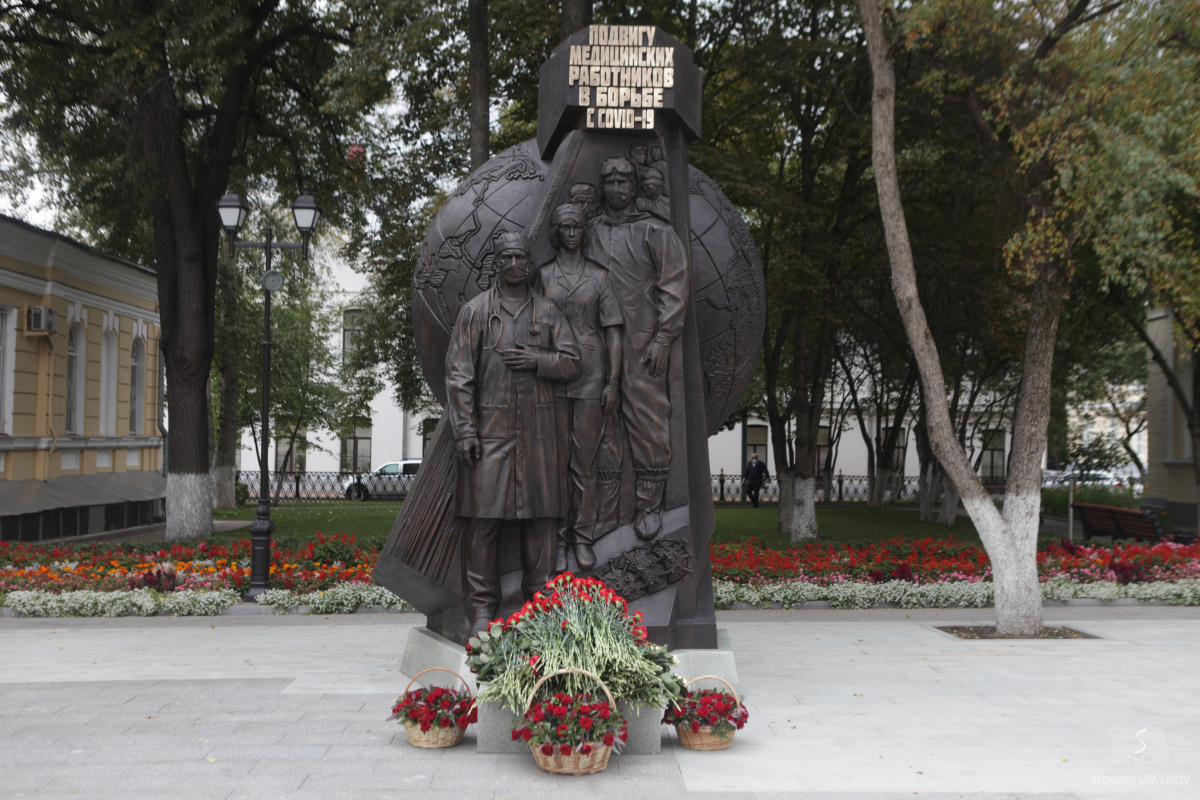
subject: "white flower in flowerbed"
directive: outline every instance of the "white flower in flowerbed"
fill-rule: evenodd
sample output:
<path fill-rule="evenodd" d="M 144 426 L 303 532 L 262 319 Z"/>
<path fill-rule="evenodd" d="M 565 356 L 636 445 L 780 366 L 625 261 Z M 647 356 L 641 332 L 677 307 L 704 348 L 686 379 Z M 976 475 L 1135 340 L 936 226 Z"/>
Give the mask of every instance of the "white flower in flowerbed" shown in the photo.
<path fill-rule="evenodd" d="M 287 613 L 291 609 L 306 604 L 311 614 L 354 613 L 359 607 L 380 607 L 400 611 L 411 609 L 410 605 L 389 590 L 374 584 L 359 582 L 343 582 L 326 590 L 300 594 L 284 589 L 270 589 L 256 598 L 259 604 L 276 609 L 277 613 Z"/>
<path fill-rule="evenodd" d="M 206 616 L 220 614 L 226 609 L 239 603 L 241 599 L 239 593 L 231 589 L 211 590 L 201 590 L 189 589 L 162 595 L 162 610 L 176 616 Z"/>
<path fill-rule="evenodd" d="M 777 606 L 787 609 L 799 607 L 807 602 L 825 601 L 835 608 L 867 608 L 883 604 L 894 604 L 900 608 L 943 607 L 981 607 L 994 603 L 994 584 L 989 581 L 947 581 L 923 584 L 894 580 L 880 583 L 842 582 L 823 586 L 797 581 L 770 583 L 739 583 L 714 581 L 714 598 L 717 609 L 728 609 L 739 603 L 761 606 Z M 1169 582 L 1123 584 L 1109 581 L 1075 582 L 1063 577 L 1056 577 L 1041 583 L 1043 598 L 1049 600 L 1094 599 L 1104 601 L 1132 598 L 1142 601 L 1158 601 L 1173 605 L 1200 605 L 1200 578 Z"/>

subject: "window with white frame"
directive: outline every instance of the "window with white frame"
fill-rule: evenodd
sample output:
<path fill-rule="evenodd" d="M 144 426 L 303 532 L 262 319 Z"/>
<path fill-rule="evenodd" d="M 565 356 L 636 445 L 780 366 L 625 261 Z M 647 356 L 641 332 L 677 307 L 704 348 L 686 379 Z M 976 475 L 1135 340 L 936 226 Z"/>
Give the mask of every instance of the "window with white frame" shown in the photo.
<path fill-rule="evenodd" d="M 85 402 L 86 370 L 86 336 L 82 324 L 77 322 L 70 326 L 68 337 L 66 385 L 66 409 L 65 430 L 67 434 L 78 435 L 83 433 L 83 422 Z"/>
<path fill-rule="evenodd" d="M 902 427 L 895 431 L 896 435 L 896 440 L 892 455 L 892 467 L 895 473 L 903 475 L 905 470 L 905 464 L 908 441 L 908 432 L 907 428 Z M 889 428 L 885 428 L 882 435 L 885 438 L 891 434 L 893 429 Z"/>
<path fill-rule="evenodd" d="M 109 329 L 104 332 L 101 354 L 100 434 L 104 436 L 116 436 L 117 390 L 117 336 L 115 331 Z"/>
<path fill-rule="evenodd" d="M 357 418 L 350 437 L 343 437 L 341 441 L 341 450 L 340 467 L 342 472 L 352 473 L 370 472 L 371 462 L 371 442 L 372 430 L 370 418 Z"/>
<path fill-rule="evenodd" d="M 130 403 L 129 418 L 130 434 L 135 436 L 143 434 L 145 367 L 145 349 L 143 340 L 139 337 L 135 339 L 131 351 L 130 374 Z"/>
<path fill-rule="evenodd" d="M 15 310 L 10 307 L 0 306 L 0 435 L 12 435 L 12 407 L 14 386 L 13 381 L 13 368 L 15 341 Z"/>
<path fill-rule="evenodd" d="M 1005 480 L 1006 466 L 1006 431 L 1003 429 L 985 430 L 982 435 L 982 442 L 983 450 L 980 465 L 980 476 L 986 481 L 998 482 Z"/>

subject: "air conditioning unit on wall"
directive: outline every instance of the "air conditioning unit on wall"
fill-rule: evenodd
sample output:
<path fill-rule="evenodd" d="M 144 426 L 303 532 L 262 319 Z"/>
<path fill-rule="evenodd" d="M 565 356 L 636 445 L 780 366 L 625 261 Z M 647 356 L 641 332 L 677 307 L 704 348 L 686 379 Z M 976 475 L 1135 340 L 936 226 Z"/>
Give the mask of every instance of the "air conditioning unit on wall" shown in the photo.
<path fill-rule="evenodd" d="M 57 311 L 54 307 L 37 305 L 29 307 L 27 314 L 27 333 L 57 333 Z"/>

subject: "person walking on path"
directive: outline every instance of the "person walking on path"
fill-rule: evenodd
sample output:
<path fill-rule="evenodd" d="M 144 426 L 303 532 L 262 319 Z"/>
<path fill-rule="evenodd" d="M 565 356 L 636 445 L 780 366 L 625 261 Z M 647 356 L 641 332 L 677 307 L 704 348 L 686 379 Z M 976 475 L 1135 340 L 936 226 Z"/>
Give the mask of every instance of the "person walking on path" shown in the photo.
<path fill-rule="evenodd" d="M 759 507 L 759 495 L 763 482 L 770 477 L 765 463 L 759 461 L 757 453 L 753 453 L 743 472 L 744 492 L 750 499 L 754 508 Z"/>

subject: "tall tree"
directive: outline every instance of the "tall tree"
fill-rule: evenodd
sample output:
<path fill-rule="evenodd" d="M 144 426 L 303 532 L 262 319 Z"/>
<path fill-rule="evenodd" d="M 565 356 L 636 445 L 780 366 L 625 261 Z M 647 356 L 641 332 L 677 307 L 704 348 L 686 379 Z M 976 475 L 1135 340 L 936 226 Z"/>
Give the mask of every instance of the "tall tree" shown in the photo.
<path fill-rule="evenodd" d="M 352 44 L 358 12 L 372 12 L 367 3 L 312 5 L 228 0 L 213 3 L 50 0 L 12 0 L 0 6 L 0 87 L 10 101 L 4 124 L 35 139 L 39 158 L 63 177 L 61 205 L 73 207 L 77 224 L 106 250 L 156 266 L 162 339 L 169 393 L 168 537 L 193 536 L 211 532 L 207 390 L 213 351 L 220 231 L 214 205 L 230 184 L 262 186 L 290 198 L 306 183 L 335 217 L 340 209 L 344 141 L 357 114 L 380 97 L 379 82 L 359 84 L 334 111 L 325 107 L 338 87 L 332 72 L 340 52 Z"/>
<path fill-rule="evenodd" d="M 1045 447 L 1050 405 L 1050 379 L 1056 332 L 1069 277 L 1069 256 L 1080 232 L 1061 225 L 1063 208 L 1055 202 L 1061 163 L 1039 151 L 1019 156 L 1027 210 L 1027 223 L 1010 244 L 1010 264 L 1029 282 L 1028 318 L 1021 385 L 1016 414 L 1003 514 L 991 501 L 955 435 L 946 400 L 946 389 L 938 352 L 918 294 L 914 262 L 902 203 L 895 148 L 895 81 L 893 40 L 889 41 L 877 0 L 858 0 L 875 80 L 873 111 L 873 163 L 892 272 L 893 289 L 920 372 L 931 447 L 956 486 L 992 560 L 996 586 L 997 626 L 1001 633 L 1032 634 L 1042 627 L 1042 610 L 1035 555 L 1040 501 L 1040 464 Z M 1096 8 L 1087 0 L 1076 0 L 1048 31 L 1043 27 L 1027 48 L 1011 55 L 1013 67 L 1005 86 L 1011 93 L 999 107 L 1008 117 L 1008 146 L 1020 151 L 1022 135 L 1030 133 L 1045 117 L 1037 116 L 1051 93 L 1059 97 L 1077 74 L 1062 62 L 1046 63 L 1066 35 L 1120 5 L 1120 1 Z M 969 3 L 977 21 L 1005 22 L 1002 9 L 986 3 Z M 963 25 L 960 17 L 938 16 L 942 26 Z M 1036 31 L 1009 24 L 1007 33 Z"/>

